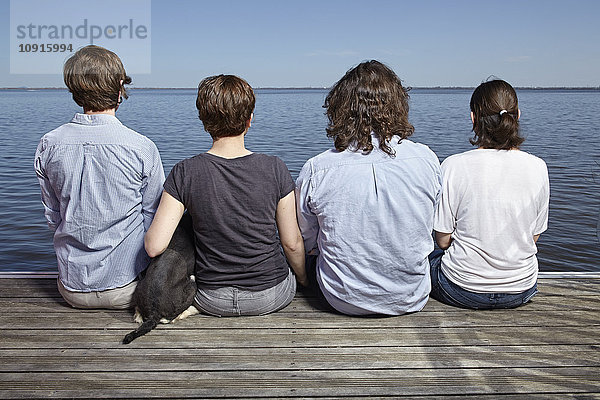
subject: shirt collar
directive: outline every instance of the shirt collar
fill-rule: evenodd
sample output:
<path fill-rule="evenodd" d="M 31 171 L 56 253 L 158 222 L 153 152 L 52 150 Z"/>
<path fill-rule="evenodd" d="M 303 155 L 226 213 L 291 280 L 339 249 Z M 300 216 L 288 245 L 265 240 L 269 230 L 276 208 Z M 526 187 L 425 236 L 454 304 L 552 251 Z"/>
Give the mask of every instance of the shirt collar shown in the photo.
<path fill-rule="evenodd" d="M 380 144 L 380 142 L 377 135 L 373 132 L 371 132 L 371 142 L 373 146 L 374 149 L 378 149 Z M 391 137 L 391 139 L 387 141 L 387 144 L 391 147 L 392 147 L 398 143 L 399 143 L 399 136 L 395 135 Z M 355 141 L 352 145 L 348 147 L 348 151 L 355 152 L 356 150 L 356 143 Z"/>
<path fill-rule="evenodd" d="M 93 125 L 122 124 L 115 116 L 107 114 L 90 114 L 76 113 L 71 122 L 73 123 L 85 125 Z"/>

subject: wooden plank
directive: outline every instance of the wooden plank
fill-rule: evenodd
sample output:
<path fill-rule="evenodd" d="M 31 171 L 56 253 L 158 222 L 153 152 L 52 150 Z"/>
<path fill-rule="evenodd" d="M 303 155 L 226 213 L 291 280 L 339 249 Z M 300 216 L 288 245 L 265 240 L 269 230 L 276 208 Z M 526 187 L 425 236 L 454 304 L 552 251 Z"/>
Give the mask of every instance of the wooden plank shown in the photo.
<path fill-rule="evenodd" d="M 600 279 L 539 279 L 538 284 L 539 296 L 546 296 L 585 295 L 589 295 L 596 296 L 600 295 Z M 0 297 L 8 297 L 12 296 L 19 297 L 39 296 L 40 290 L 44 292 L 59 294 L 56 288 L 56 281 L 53 279 L 0 279 Z M 303 296 L 307 295 L 303 290 L 299 290 L 298 295 Z"/>
<path fill-rule="evenodd" d="M 473 311 L 465 310 L 454 312 L 451 319 L 444 311 L 412 314 L 398 317 L 355 318 L 337 314 L 303 313 L 276 313 L 265 316 L 238 318 L 216 318 L 208 316 L 196 316 L 168 325 L 169 330 L 190 329 L 261 329 L 279 328 L 283 329 L 342 328 L 367 329 L 372 328 L 394 328 L 487 327 L 503 327 L 510 325 L 516 329 L 522 327 L 547 327 L 588 326 L 594 330 L 600 330 L 600 319 L 597 312 L 583 311 L 538 311 L 532 308 L 524 307 L 518 311 L 510 310 Z M 5 313 L 0 321 L 0 329 L 106 329 L 134 329 L 138 326 L 131 320 L 131 314 L 117 311 L 89 311 L 81 313 L 54 313 L 50 312 L 38 315 L 15 313 Z"/>
<path fill-rule="evenodd" d="M 555 327 L 550 330 L 537 327 L 524 327 L 517 329 L 498 329 L 497 327 L 424 329 L 420 328 L 357 329 L 343 328 L 324 329 L 320 328 L 302 329 L 214 329 L 209 330 L 187 329 L 176 330 L 160 327 L 135 341 L 128 347 L 193 348 L 223 348 L 323 347 L 422 346 L 495 346 L 518 345 L 599 345 L 598 329 L 594 327 Z M 0 349 L 31 348 L 44 349 L 49 347 L 60 348 L 111 348 L 123 346 L 120 342 L 129 329 L 62 329 L 54 331 L 46 330 L 0 330 Z"/>
<path fill-rule="evenodd" d="M 127 346 L 120 343 L 123 336 L 136 326 L 131 321 L 131 311 L 74 310 L 61 299 L 53 279 L 0 279 L 0 398 L 45 397 L 110 398 L 154 397 L 158 398 L 211 397 L 333 397 L 475 397 L 479 399 L 504 398 L 600 398 L 600 279 L 543 279 L 539 281 L 540 293 L 533 302 L 517 310 L 475 311 L 453 308 L 431 300 L 421 313 L 389 318 L 354 318 L 321 311 L 310 293 L 300 291 L 292 304 L 280 312 L 263 317 L 233 318 L 193 317 L 173 325 L 163 325 Z"/>
<path fill-rule="evenodd" d="M 600 352 L 597 347 L 586 345 L 538 345 L 534 346 L 514 346 L 404 347 L 284 348 L 255 348 L 169 349 L 139 348 L 133 352 L 126 347 L 107 349 L 36 349 L 0 350 L 0 372 L 66 372 L 75 370 L 83 372 L 124 371 L 187 371 L 193 366 L 194 371 L 305 370 L 321 370 L 338 369 L 342 370 L 403 369 L 488 368 L 508 367 L 531 368 L 554 367 L 600 367 Z"/>
<path fill-rule="evenodd" d="M 4 310 L 9 313 L 20 313 L 45 314 L 46 312 L 79 314 L 89 312 L 84 310 L 75 309 L 59 297 L 52 297 L 20 298 L 0 298 L 0 310 Z M 554 296 L 551 298 L 546 297 L 544 298 L 538 297 L 531 303 L 517 310 L 510 311 L 513 313 L 519 313 L 523 310 L 530 309 L 534 309 L 537 311 L 596 311 L 600 310 L 600 296 L 570 296 L 569 303 L 562 301 L 558 301 Z M 313 313 L 316 311 L 323 311 L 323 307 L 315 303 L 315 299 L 305 297 L 297 296 L 289 306 L 278 312 L 278 314 L 293 313 Z M 465 310 L 445 305 L 434 300 L 430 299 L 426 306 L 420 313 L 438 312 L 442 311 L 450 317 L 452 313 L 464 313 Z"/>
<path fill-rule="evenodd" d="M 573 394 L 599 393 L 600 377 L 596 368 L 501 368 L 489 369 L 397 370 L 350 371 L 338 370 L 316 371 L 275 371 L 267 374 L 263 371 L 249 372 L 229 371 L 209 372 L 197 371 L 181 372 L 130 372 L 125 374 L 116 372 L 96 373 L 20 373 L 0 374 L 0 398 L 10 398 L 14 394 L 36 397 L 40 396 L 84 398 L 97 397 L 101 398 L 134 397 L 164 397 L 165 392 L 171 397 L 255 397 L 292 396 L 301 397 L 330 395 L 334 393 L 339 396 L 384 396 L 417 395 L 438 396 L 450 394 L 466 395 L 543 392 Z"/>

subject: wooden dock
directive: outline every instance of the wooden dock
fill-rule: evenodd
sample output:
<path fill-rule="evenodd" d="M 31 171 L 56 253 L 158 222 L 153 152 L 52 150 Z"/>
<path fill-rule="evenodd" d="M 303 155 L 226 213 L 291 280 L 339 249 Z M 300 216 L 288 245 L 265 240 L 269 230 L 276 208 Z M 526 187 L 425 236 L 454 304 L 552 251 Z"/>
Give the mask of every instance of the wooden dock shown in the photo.
<path fill-rule="evenodd" d="M 383 397 L 432 398 L 447 397 L 486 399 L 507 398 L 600 399 L 600 279 L 540 279 L 538 294 L 531 303 L 517 310 L 473 311 L 452 308 L 431 300 L 422 312 L 399 317 L 375 318 L 357 318 L 331 314 L 318 308 L 309 294 L 300 293 L 290 306 L 280 312 L 263 317 L 223 318 L 196 316 L 174 324 L 164 325 L 126 346 L 120 343 L 124 335 L 135 328 L 131 312 L 74 310 L 61 299 L 54 279 L 0 279 L 0 398 L 261 398 L 265 397 L 338 398 Z"/>

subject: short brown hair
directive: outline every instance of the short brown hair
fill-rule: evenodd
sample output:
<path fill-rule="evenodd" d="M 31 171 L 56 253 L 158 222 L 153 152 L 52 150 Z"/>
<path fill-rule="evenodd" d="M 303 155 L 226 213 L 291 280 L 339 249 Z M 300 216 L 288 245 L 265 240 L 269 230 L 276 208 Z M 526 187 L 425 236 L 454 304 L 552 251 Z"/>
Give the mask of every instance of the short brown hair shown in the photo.
<path fill-rule="evenodd" d="M 402 86 L 401 81 L 391 69 L 376 60 L 371 60 L 360 64 L 346 73 L 333 87 L 327 96 L 324 105 L 329 122 L 326 132 L 329 137 L 333 138 L 336 150 L 343 151 L 350 147 L 356 151 L 370 152 L 373 148 L 371 137 L 371 131 L 378 137 L 380 149 L 389 155 L 394 157 L 394 151 L 387 143 L 394 135 L 398 135 L 401 140 L 410 136 L 414 131 L 414 126 L 408 122 L 409 100 L 408 90 Z"/>
<path fill-rule="evenodd" d="M 251 116 L 255 106 L 255 95 L 250 85 L 243 79 L 233 75 L 218 75 L 205 78 L 199 83 L 196 106 L 205 130 L 215 139 L 222 137 L 241 135 L 246 129 L 246 125 Z"/>
<path fill-rule="evenodd" d="M 494 79 L 483 83 L 476 88 L 472 95 L 470 102 L 470 108 L 473 114 L 473 127 L 474 137 L 470 139 L 470 143 L 479 147 L 503 150 L 518 149 L 525 139 L 520 135 L 518 101 L 516 92 L 510 84 L 502 80 Z"/>
<path fill-rule="evenodd" d="M 113 52 L 98 46 L 90 45 L 80 49 L 65 62 L 63 73 L 65 83 L 72 95 L 75 102 L 87 111 L 102 111 L 117 108 L 119 101 L 119 91 L 124 98 L 128 97 L 123 84 L 131 84 L 131 79 L 127 74 L 119 57 Z"/>

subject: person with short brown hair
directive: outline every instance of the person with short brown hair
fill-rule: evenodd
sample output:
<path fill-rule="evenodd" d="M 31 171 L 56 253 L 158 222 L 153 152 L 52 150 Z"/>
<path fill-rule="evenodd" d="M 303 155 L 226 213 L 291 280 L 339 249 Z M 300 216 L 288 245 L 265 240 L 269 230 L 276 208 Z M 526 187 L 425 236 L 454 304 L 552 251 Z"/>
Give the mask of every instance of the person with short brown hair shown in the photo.
<path fill-rule="evenodd" d="M 78 51 L 66 61 L 63 70 L 64 82 L 71 93 L 75 102 L 84 109 L 84 112 L 101 112 L 105 110 L 117 109 L 123 98 L 129 98 L 124 85 L 133 82 L 127 74 L 118 56 L 113 52 L 98 46 L 91 45 L 85 47 Z"/>
<path fill-rule="evenodd" d="M 157 207 L 164 176 L 162 164 L 158 150 L 152 141 L 121 124 L 115 114 L 123 98 L 127 97 L 124 85 L 131 83 L 119 58 L 115 53 L 98 46 L 85 46 L 66 61 L 64 68 L 64 80 L 76 103 L 83 108 L 83 113 L 77 113 L 71 121 L 44 135 L 41 139 L 35 155 L 35 169 L 41 188 L 42 201 L 48 225 L 54 232 L 54 243 L 58 264 L 58 288 L 64 299 L 75 308 L 130 308 L 138 274 L 147 267 L 149 260 L 143 246 L 143 237 L 151 222 Z"/>
<path fill-rule="evenodd" d="M 166 249 L 181 217 L 186 209 L 192 217 L 196 249 L 196 281 L 198 288 L 195 298 L 195 305 L 202 313 L 218 316 L 262 315 L 282 309 L 292 301 L 296 291 L 296 280 L 305 286 L 304 248 L 296 217 L 294 183 L 286 166 L 278 157 L 251 152 L 245 147 L 244 140 L 252 121 L 255 99 L 252 89 L 246 81 L 234 75 L 219 75 L 206 78 L 199 85 L 196 105 L 205 130 L 213 137 L 213 145 L 207 152 L 177 163 L 165 181 L 164 190 L 156 216 L 145 238 L 146 249 L 151 256 L 157 256 Z"/>
<path fill-rule="evenodd" d="M 206 78 L 199 84 L 196 106 L 198 110 L 199 117 L 203 124 L 204 128 L 211 136 L 214 141 L 222 137 L 237 136 L 245 130 L 247 121 L 251 119 L 255 104 L 255 96 L 251 87 L 243 79 L 230 75 L 219 75 Z M 217 93 L 214 88 L 219 88 Z"/>

